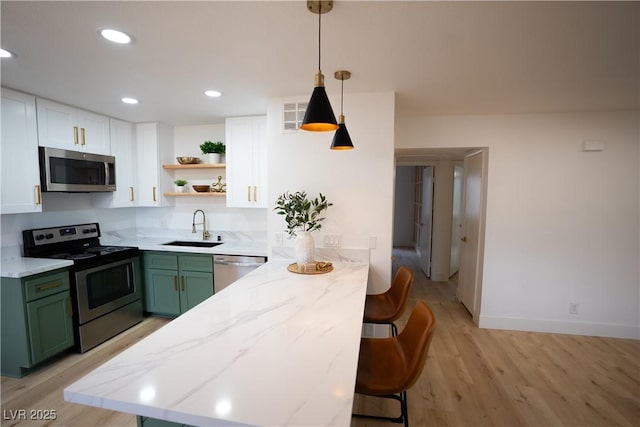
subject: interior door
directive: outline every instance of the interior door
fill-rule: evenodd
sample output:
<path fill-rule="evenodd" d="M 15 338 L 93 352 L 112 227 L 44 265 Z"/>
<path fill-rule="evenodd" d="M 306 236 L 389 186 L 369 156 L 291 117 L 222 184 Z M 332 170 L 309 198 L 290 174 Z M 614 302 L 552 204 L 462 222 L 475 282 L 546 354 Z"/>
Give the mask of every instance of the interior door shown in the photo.
<path fill-rule="evenodd" d="M 420 220 L 420 228 L 418 248 L 419 259 L 420 267 L 427 277 L 430 277 L 431 259 L 432 227 L 433 195 L 433 166 L 425 166 L 422 171 L 421 215 Z"/>
<path fill-rule="evenodd" d="M 460 300 L 476 320 L 479 310 L 479 298 L 481 255 L 481 231 L 483 216 L 482 208 L 483 204 L 483 178 L 484 150 L 465 157 L 464 164 L 463 228 L 458 289 L 457 295 Z"/>
<path fill-rule="evenodd" d="M 451 239 L 450 268 L 449 276 L 452 276 L 459 271 L 460 262 L 461 240 L 463 236 L 462 233 L 463 221 L 462 212 L 462 201 L 464 170 L 462 163 L 454 165 L 453 192 L 452 217 L 451 227 L 452 227 Z"/>

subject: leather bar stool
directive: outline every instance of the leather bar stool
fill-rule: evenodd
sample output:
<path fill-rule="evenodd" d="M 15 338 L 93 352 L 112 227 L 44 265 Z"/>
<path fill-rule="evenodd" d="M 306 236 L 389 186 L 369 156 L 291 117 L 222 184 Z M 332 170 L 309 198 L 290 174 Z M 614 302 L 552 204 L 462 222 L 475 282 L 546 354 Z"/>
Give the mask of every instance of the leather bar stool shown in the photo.
<path fill-rule="evenodd" d="M 432 311 L 424 301 L 420 300 L 416 304 L 411 313 L 407 324 L 398 336 L 386 338 L 361 338 L 360 350 L 357 373 L 355 392 L 366 395 L 395 399 L 400 402 L 401 412 L 400 417 L 389 417 L 357 414 L 353 416 L 388 420 L 401 423 L 408 427 L 407 390 L 414 385 L 423 371 L 435 326 L 435 318 Z"/>
<path fill-rule="evenodd" d="M 413 272 L 405 266 L 401 266 L 394 277 L 390 288 L 384 294 L 366 295 L 363 323 L 388 324 L 392 327 L 392 336 L 398 336 L 398 331 L 394 321 L 400 318 L 404 311 L 409 293 L 414 277 Z"/>

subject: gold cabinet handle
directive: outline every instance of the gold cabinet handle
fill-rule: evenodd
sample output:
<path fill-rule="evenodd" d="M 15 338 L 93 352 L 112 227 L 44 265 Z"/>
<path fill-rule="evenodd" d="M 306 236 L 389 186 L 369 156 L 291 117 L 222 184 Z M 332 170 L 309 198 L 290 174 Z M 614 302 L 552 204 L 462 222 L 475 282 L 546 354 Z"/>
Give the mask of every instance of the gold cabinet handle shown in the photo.
<path fill-rule="evenodd" d="M 133 187 L 129 187 L 129 189 L 130 201 L 133 202 L 134 200 L 134 189 Z"/>
<path fill-rule="evenodd" d="M 62 282 L 56 282 L 58 283 L 53 283 L 45 285 L 39 286 L 36 288 L 36 292 L 40 292 L 45 291 L 51 289 L 57 288 L 61 286 L 62 286 Z"/>
<path fill-rule="evenodd" d="M 177 280 L 177 276 L 174 276 L 174 290 L 177 291 L 178 291 Z"/>
<path fill-rule="evenodd" d="M 39 185 L 35 185 L 36 201 L 36 205 L 40 205 L 42 204 L 41 195 L 41 186 Z"/>
<path fill-rule="evenodd" d="M 157 201 L 156 194 L 156 187 L 153 187 L 153 201 L 155 202 Z"/>
<path fill-rule="evenodd" d="M 78 145 L 79 142 L 78 127 L 76 126 L 73 127 L 74 131 L 74 145 Z"/>
<path fill-rule="evenodd" d="M 254 202 L 257 202 L 257 186 L 254 186 L 253 196 L 254 200 Z"/>
<path fill-rule="evenodd" d="M 248 186 L 247 189 L 247 199 L 249 203 L 251 200 L 251 186 Z"/>
<path fill-rule="evenodd" d="M 184 276 L 181 276 L 181 290 L 184 291 L 185 289 L 185 287 Z"/>
<path fill-rule="evenodd" d="M 85 129 L 86 128 L 81 128 L 81 137 L 82 135 L 81 141 L 81 145 L 84 146 L 86 142 Z"/>

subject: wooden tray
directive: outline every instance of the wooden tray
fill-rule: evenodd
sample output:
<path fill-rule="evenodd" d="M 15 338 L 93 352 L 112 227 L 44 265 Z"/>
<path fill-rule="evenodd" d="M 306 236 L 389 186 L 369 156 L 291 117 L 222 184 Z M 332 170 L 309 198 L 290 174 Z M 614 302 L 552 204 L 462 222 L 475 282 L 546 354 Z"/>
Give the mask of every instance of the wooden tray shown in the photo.
<path fill-rule="evenodd" d="M 333 265 L 329 262 L 321 262 L 315 261 L 316 269 L 309 271 L 310 270 L 302 271 L 300 270 L 297 263 L 290 264 L 287 268 L 288 271 L 299 274 L 321 274 L 328 273 L 333 271 Z"/>

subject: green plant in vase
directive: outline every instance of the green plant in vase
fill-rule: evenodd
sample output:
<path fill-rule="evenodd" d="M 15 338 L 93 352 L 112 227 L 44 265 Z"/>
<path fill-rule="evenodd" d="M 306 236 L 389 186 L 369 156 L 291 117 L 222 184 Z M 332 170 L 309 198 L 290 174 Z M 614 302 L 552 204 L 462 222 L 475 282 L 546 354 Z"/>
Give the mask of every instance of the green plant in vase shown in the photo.
<path fill-rule="evenodd" d="M 226 152 L 226 148 L 225 144 L 220 141 L 213 142 L 211 141 L 204 141 L 200 146 L 201 151 L 203 155 L 207 155 L 208 159 L 208 163 L 220 163 L 220 156 Z"/>
<path fill-rule="evenodd" d="M 306 191 L 299 191 L 294 193 L 286 192 L 280 195 L 276 201 L 274 210 L 278 215 L 283 215 L 287 226 L 287 231 L 290 237 L 296 237 L 295 248 L 295 256 L 297 264 L 301 269 L 304 264 L 314 262 L 314 251 L 315 247 L 313 238 L 310 233 L 321 228 L 321 222 L 326 218 L 320 215 L 332 205 L 321 192 L 317 198 L 308 199 Z"/>

